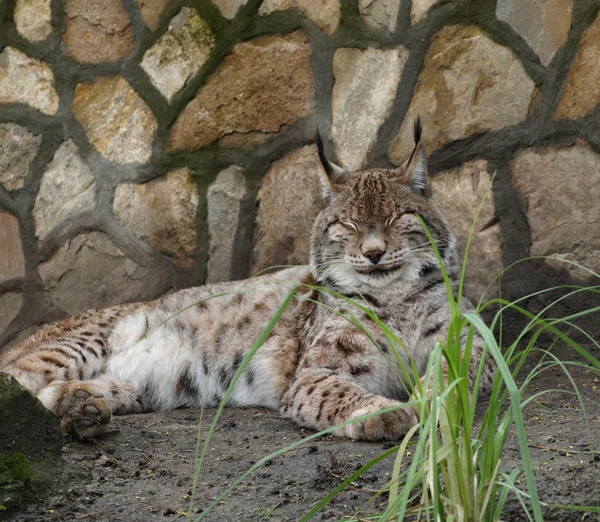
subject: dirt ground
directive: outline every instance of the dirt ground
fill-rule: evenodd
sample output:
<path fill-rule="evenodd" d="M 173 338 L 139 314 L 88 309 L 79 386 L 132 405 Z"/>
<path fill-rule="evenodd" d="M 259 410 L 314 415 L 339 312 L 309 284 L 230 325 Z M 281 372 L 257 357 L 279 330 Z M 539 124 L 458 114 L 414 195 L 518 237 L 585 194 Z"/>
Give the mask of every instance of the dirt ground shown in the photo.
<path fill-rule="evenodd" d="M 120 433 L 97 443 L 65 442 L 64 459 L 84 465 L 94 478 L 87 484 L 73 487 L 51 498 L 39 499 L 14 516 L 14 522 L 63 521 L 115 521 L 142 522 L 160 520 L 183 520 L 189 501 L 194 475 L 195 444 L 199 411 L 180 410 L 171 412 L 117 417 Z M 589 430 L 575 396 L 569 394 L 569 380 L 559 370 L 544 372 L 529 388 L 529 395 L 544 389 L 559 391 L 536 398 L 524 411 L 540 497 L 544 502 L 558 504 L 599 505 L 600 499 L 600 377 L 588 368 L 573 368 L 572 373 L 585 399 Z M 387 448 L 390 444 L 357 442 L 324 436 L 269 462 L 246 480 L 206 518 L 210 521 L 296 521 L 347 476 Z M 199 481 L 195 511 L 200 512 L 257 460 L 311 433 L 271 411 L 258 408 L 236 409 L 225 409 L 210 447 Z M 314 519 L 319 520 L 342 520 L 355 513 L 367 514 L 384 510 L 388 499 L 384 494 L 371 503 L 367 503 L 377 489 L 383 486 L 391 473 L 393 462 L 387 459 L 375 467 L 340 495 Z M 544 518 L 548 521 L 598 520 L 599 516 L 545 507 Z M 520 464 L 517 440 L 512 436 L 507 445 L 501 469 L 509 471 Z M 526 520 L 516 500 L 510 499 L 502 520 L 513 521 Z M 214 409 L 205 412 L 205 426 L 213 419 Z"/>

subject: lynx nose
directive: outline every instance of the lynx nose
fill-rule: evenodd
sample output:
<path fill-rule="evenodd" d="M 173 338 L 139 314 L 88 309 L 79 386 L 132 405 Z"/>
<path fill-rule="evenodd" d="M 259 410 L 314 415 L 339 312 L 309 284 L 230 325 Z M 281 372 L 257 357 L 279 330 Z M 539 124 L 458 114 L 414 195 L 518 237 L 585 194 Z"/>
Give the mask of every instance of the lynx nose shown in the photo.
<path fill-rule="evenodd" d="M 385 252 L 379 249 L 373 249 L 366 252 L 364 252 L 364 256 L 368 258 L 374 265 L 378 264 Z"/>

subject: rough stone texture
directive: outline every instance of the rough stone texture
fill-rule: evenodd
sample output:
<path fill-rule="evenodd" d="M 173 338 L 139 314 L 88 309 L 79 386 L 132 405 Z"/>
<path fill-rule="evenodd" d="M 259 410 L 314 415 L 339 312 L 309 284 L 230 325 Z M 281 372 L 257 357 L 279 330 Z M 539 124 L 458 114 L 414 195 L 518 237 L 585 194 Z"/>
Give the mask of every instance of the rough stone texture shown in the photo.
<path fill-rule="evenodd" d="M 310 145 L 294 151 L 274 163 L 263 179 L 258 195 L 259 206 L 256 224 L 253 272 L 275 265 L 295 265 L 308 263 L 311 230 L 313 223 L 323 204 L 318 169 L 322 168 L 319 163 L 315 145 Z"/>
<path fill-rule="evenodd" d="M 76 60 L 82 63 L 100 63 L 121 60 L 133 50 L 133 35 L 130 21 L 125 11 L 121 0 L 65 0 L 66 28 L 62 39 L 68 54 Z"/>
<path fill-rule="evenodd" d="M 301 32 L 295 32 L 282 37 L 274 35 L 261 37 L 236 45 L 229 56 L 224 59 L 220 67 L 208 80 L 206 84 L 182 112 L 174 125 L 167 149 L 173 151 L 199 148 L 231 132 L 247 132 L 251 131 L 276 132 L 285 124 L 292 123 L 311 113 L 314 102 L 314 81 L 309 61 L 310 49 L 307 38 Z"/>
<path fill-rule="evenodd" d="M 500 223 L 485 228 L 495 217 L 494 199 L 491 190 L 491 177 L 487 170 L 487 162 L 483 159 L 464 164 L 460 167 L 439 173 L 432 181 L 433 197 L 444 214 L 457 238 L 462 260 L 471 228 L 476 216 L 477 210 L 485 197 L 485 200 L 477 221 L 468 256 L 467 270 L 465 280 L 465 294 L 477 303 L 494 277 L 502 270 L 502 253 L 500 237 Z M 497 282 L 486 292 L 484 301 L 497 296 Z"/>
<path fill-rule="evenodd" d="M 6 190 L 11 191 L 18 190 L 23 188 L 25 178 L 28 174 L 30 165 L 38 151 L 42 139 L 40 135 L 33 134 L 25 128 L 13 123 L 2 123 L 0 126 L 0 183 Z"/>
<path fill-rule="evenodd" d="M 368 25 L 377 29 L 386 29 L 391 32 L 394 32 L 396 28 L 398 15 L 400 4 L 400 0 L 359 0 L 359 10 L 363 18 Z"/>
<path fill-rule="evenodd" d="M 550 261 L 551 265 L 558 266 L 560 259 L 567 259 L 581 264 L 593 270 L 600 270 L 600 187 L 594 174 L 600 172 L 600 157 L 581 141 L 575 146 L 563 149 L 526 149 L 511 162 L 512 182 L 525 203 L 532 236 L 531 255 L 552 256 L 556 259 Z M 577 278 L 586 278 L 587 272 L 566 263 L 559 263 Z"/>
<path fill-rule="evenodd" d="M 95 206 L 95 178 L 85 162 L 81 159 L 77 147 L 71 139 L 60 146 L 43 175 L 33 211 L 36 235 L 43 240 L 56 225 L 83 212 L 93 210 Z"/>
<path fill-rule="evenodd" d="M 231 280 L 232 275 L 234 243 L 238 226 L 241 202 L 246 192 L 245 181 L 241 167 L 233 165 L 219 173 L 215 181 L 208 190 L 208 226 L 210 238 L 209 257 L 207 267 L 207 283 Z"/>
<path fill-rule="evenodd" d="M 73 314 L 85 309 L 105 307 L 114 304 L 140 300 L 151 283 L 149 271 L 126 257 L 105 234 L 98 232 L 91 232 L 79 235 L 63 244 L 48 261 L 39 264 L 37 270 L 47 289 L 47 293 L 44 299 L 64 314 Z"/>
<path fill-rule="evenodd" d="M 146 25 L 153 31 L 157 29 L 162 15 L 165 10 L 172 2 L 172 0 L 138 0 L 138 6 L 142 17 Z"/>
<path fill-rule="evenodd" d="M 397 49 L 381 50 L 370 48 L 365 50 L 341 48 L 335 52 L 333 63 L 335 82 L 333 87 L 332 106 L 332 138 L 336 147 L 338 159 L 345 168 L 352 171 L 361 168 L 371 147 L 376 141 L 378 129 L 384 121 L 392 105 L 408 54 L 407 50 L 402 47 Z"/>
<path fill-rule="evenodd" d="M 537 54 L 542 64 L 546 66 L 549 64 L 556 52 L 566 41 L 571 26 L 572 14 L 572 0 L 498 0 L 496 8 L 496 14 L 499 19 L 508 23 L 522 36 Z"/>
<path fill-rule="evenodd" d="M 535 85 L 526 73 L 520 63 L 508 49 L 495 43 L 474 26 L 447 26 L 433 37 L 409 110 L 390 149 L 390 159 L 397 164 L 403 162 L 413 148 L 412 132 L 414 119 L 420 115 L 425 129 L 423 137 L 427 151 L 431 152 L 446 142 L 468 137 L 476 133 L 500 129 L 526 119 Z"/>
<path fill-rule="evenodd" d="M 21 294 L 11 292 L 0 295 L 0 334 L 4 332 L 11 322 L 15 319 L 19 312 L 23 301 Z"/>
<path fill-rule="evenodd" d="M 25 276 L 25 260 L 22 248 L 19 221 L 15 216 L 5 212 L 0 212 L 0 282 L 6 280 Z"/>
<path fill-rule="evenodd" d="M 51 0 L 17 0 L 14 10 L 14 19 L 17 30 L 23 37 L 33 42 L 41 41 L 47 38 L 52 30 L 51 21 Z"/>
<path fill-rule="evenodd" d="M 24 103 L 36 109 L 45 114 L 52 115 L 58 110 L 59 98 L 54 86 L 54 76 L 49 66 L 43 62 L 34 59 L 14 48 L 6 46 L 0 55 L 0 104 L 11 103 Z M 16 84 L 20 87 L 15 89 Z"/>
<path fill-rule="evenodd" d="M 259 14 L 264 15 L 277 11 L 294 8 L 298 9 L 317 25 L 319 28 L 328 34 L 333 34 L 339 25 L 341 14 L 340 0 L 264 0 L 259 10 Z"/>
<path fill-rule="evenodd" d="M 434 5 L 440 2 L 440 0 L 412 0 L 411 9 L 411 23 L 416 24 L 420 22 Z"/>
<path fill-rule="evenodd" d="M 197 187 L 188 169 L 182 168 L 168 173 L 165 177 L 142 184 L 122 184 L 118 186 L 115 195 L 113 210 L 117 219 L 132 232 L 162 253 L 172 257 L 185 267 L 193 266 L 196 241 L 196 214 L 198 203 Z"/>
<path fill-rule="evenodd" d="M 93 146 L 107 159 L 123 164 L 144 163 L 151 157 L 153 136 L 157 126 L 156 119 L 149 108 L 125 80 L 120 77 L 100 77 L 92 84 L 79 84 L 76 88 L 72 109 L 75 117 L 82 126 Z"/>
<path fill-rule="evenodd" d="M 217 6 L 221 12 L 224 17 L 231 20 L 235 17 L 238 11 L 241 7 L 247 3 L 247 0 L 213 0 L 213 4 Z"/>
<path fill-rule="evenodd" d="M 555 115 L 555 119 L 564 118 L 580 118 L 592 110 L 600 101 L 600 90 L 598 86 L 600 82 L 600 69 L 598 65 L 600 58 L 600 14 L 595 21 L 582 35 L 578 52 L 569 72 L 568 79 Z"/>
<path fill-rule="evenodd" d="M 141 65 L 150 78 L 153 84 L 170 102 L 175 94 L 180 91 L 188 79 L 198 73 L 208 58 L 215 42 L 210 26 L 202 19 L 194 9 L 184 7 L 177 15 L 172 18 L 168 30 L 144 55 Z"/>

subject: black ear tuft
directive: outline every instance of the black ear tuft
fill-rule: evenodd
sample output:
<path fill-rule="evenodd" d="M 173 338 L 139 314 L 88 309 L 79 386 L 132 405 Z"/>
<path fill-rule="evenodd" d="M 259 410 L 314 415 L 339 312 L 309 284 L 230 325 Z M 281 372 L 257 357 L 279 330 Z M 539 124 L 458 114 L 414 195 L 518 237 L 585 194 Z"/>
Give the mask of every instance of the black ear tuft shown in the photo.
<path fill-rule="evenodd" d="M 317 129 L 315 137 L 315 141 L 317 146 L 319 159 L 327 174 L 327 175 L 331 175 L 333 171 L 330 163 L 327 159 L 324 152 L 324 146 L 322 138 L 320 134 L 319 129 Z"/>
<path fill-rule="evenodd" d="M 413 133 L 415 145 L 419 144 L 421 140 L 422 130 L 422 126 L 421 122 L 420 117 L 417 116 L 416 120 L 414 122 L 414 128 Z"/>

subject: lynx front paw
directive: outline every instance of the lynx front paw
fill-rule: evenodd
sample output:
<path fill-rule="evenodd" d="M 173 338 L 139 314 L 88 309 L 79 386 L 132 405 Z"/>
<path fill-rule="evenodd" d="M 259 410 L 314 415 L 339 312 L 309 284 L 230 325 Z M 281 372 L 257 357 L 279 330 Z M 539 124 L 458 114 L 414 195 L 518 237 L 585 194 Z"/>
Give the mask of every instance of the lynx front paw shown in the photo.
<path fill-rule="evenodd" d="M 382 440 L 396 440 L 404 436 L 418 421 L 418 417 L 414 409 L 410 407 L 404 407 L 399 409 L 371 417 L 367 419 L 350 424 L 345 427 L 347 436 L 357 440 L 377 441 Z M 353 418 L 357 418 L 372 413 L 400 404 L 391 402 L 389 403 L 360 409 L 354 413 Z"/>

